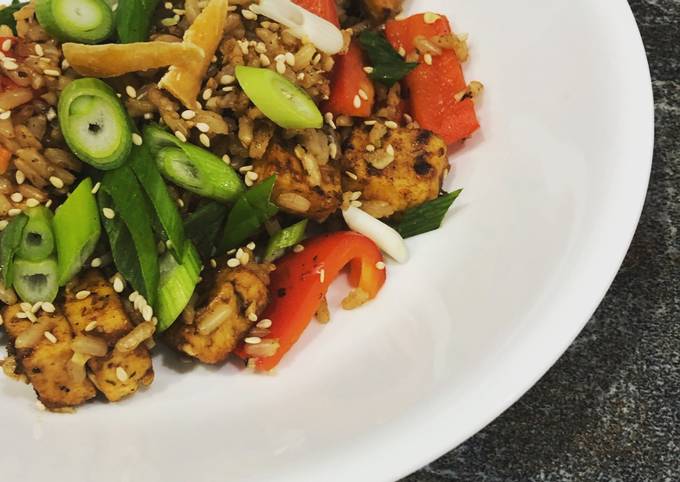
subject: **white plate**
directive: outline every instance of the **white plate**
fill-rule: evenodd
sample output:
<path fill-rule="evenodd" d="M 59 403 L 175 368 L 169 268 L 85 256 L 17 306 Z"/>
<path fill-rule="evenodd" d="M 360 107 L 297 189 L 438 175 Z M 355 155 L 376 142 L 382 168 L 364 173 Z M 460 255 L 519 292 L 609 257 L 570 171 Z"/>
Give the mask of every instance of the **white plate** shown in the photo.
<path fill-rule="evenodd" d="M 352 314 L 335 310 L 330 325 L 311 327 L 274 376 L 253 376 L 230 365 L 216 370 L 178 365 L 171 356 L 156 357 L 157 380 L 150 390 L 119 405 L 92 404 L 71 417 L 37 412 L 29 388 L 2 378 L 0 382 L 0 425 L 4 441 L 0 461 L 5 480 L 192 482 L 225 480 L 346 481 L 350 480 L 387 481 L 408 474 L 473 435 L 521 396 L 559 357 L 588 320 L 618 270 L 636 226 L 647 187 L 653 141 L 653 109 L 648 68 L 635 22 L 625 0 L 415 1 L 411 9 L 449 13 L 458 32 L 469 32 L 473 58 L 467 69 L 468 78 L 482 80 L 487 88 L 481 110 L 482 132 L 453 158 L 458 167 L 450 187 L 465 186 L 464 195 L 441 231 L 411 241 L 412 261 L 405 266 L 389 266 L 389 280 L 379 300 Z M 334 305 L 341 295 L 339 288 L 332 292 Z"/>

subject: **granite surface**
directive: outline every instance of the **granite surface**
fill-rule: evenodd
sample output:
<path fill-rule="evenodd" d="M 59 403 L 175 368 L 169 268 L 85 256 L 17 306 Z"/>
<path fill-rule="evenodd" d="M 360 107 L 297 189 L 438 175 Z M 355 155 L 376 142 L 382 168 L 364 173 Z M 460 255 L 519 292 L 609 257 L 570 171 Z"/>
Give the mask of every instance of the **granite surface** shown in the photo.
<path fill-rule="evenodd" d="M 680 481 L 680 244 L 677 237 L 680 215 L 680 0 L 629 0 L 644 38 L 650 62 L 656 102 L 656 147 L 650 188 L 641 223 L 621 271 L 596 314 L 570 349 L 533 389 L 491 425 L 463 445 L 404 480 L 408 482 L 479 481 Z"/>

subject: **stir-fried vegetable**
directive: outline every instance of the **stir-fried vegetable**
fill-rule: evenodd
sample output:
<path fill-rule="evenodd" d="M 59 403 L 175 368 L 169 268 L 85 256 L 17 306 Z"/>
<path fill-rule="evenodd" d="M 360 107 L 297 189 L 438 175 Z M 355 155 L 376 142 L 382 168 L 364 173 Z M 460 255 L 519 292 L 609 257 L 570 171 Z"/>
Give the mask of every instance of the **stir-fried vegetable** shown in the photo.
<path fill-rule="evenodd" d="M 326 20 L 339 28 L 340 27 L 339 16 L 338 16 L 336 0 L 293 0 L 295 4 L 316 15 Z"/>
<path fill-rule="evenodd" d="M 264 260 L 270 262 L 282 256 L 286 249 L 294 246 L 301 242 L 304 238 L 308 221 L 306 219 L 279 231 L 271 237 L 265 251 Z"/>
<path fill-rule="evenodd" d="M 17 258 L 14 262 L 14 276 L 13 285 L 17 294 L 24 302 L 35 303 L 39 301 L 46 302 L 52 302 L 56 298 L 59 289 L 57 260 L 53 257 L 48 258 L 40 261 L 30 261 Z"/>
<path fill-rule="evenodd" d="M 188 216 L 184 224 L 186 236 L 195 246 L 202 259 L 212 256 L 218 237 L 222 230 L 228 213 L 227 208 L 222 204 L 215 202 L 209 202 L 200 207 L 194 212 Z"/>
<path fill-rule="evenodd" d="M 359 41 L 364 51 L 371 61 L 372 69 L 370 76 L 373 80 L 380 82 L 390 87 L 402 79 L 409 73 L 418 66 L 418 62 L 406 62 L 397 52 L 381 33 L 369 31 L 364 31 L 359 36 Z"/>
<path fill-rule="evenodd" d="M 129 166 L 124 166 L 115 170 L 107 172 L 103 179 L 101 191 L 110 197 L 100 196 L 100 206 L 104 219 L 104 225 L 111 245 L 113 258 L 117 268 L 130 282 L 133 287 L 144 296 L 147 302 L 153 306 L 156 299 L 159 275 L 157 248 L 150 221 L 153 217 L 144 192 Z"/>
<path fill-rule="evenodd" d="M 116 10 L 116 17 L 115 21 L 118 40 L 123 43 L 144 42 L 148 40 L 153 14 L 161 0 L 118 0 L 118 6 Z"/>
<path fill-rule="evenodd" d="M 0 239 L 0 268 L 2 271 L 2 281 L 5 286 L 11 286 L 13 279 L 13 268 L 15 255 L 21 244 L 23 231 L 28 221 L 28 217 L 24 214 L 20 214 L 11 219 L 9 223 L 2 232 Z"/>
<path fill-rule="evenodd" d="M 264 223 L 278 212 L 278 208 L 270 200 L 272 191 L 276 180 L 276 176 L 272 176 L 250 189 L 238 199 L 228 216 L 221 242 L 217 249 L 222 250 L 228 250 L 239 246 L 250 237 L 257 233 Z"/>
<path fill-rule="evenodd" d="M 356 42 L 352 42 L 347 53 L 336 57 L 336 63 L 331 74 L 331 90 L 330 97 L 324 106 L 325 110 L 335 114 L 366 118 L 371 116 L 375 99 L 375 89 L 364 69 L 363 54 Z"/>
<path fill-rule="evenodd" d="M 199 281 L 201 268 L 201 263 L 197 251 L 189 241 L 179 264 L 172 256 L 166 253 L 160 260 L 160 278 L 156 314 L 158 321 L 158 331 L 164 331 L 172 325 L 187 305 Z"/>
<path fill-rule="evenodd" d="M 114 24 L 113 12 L 107 3 L 103 0 L 35 0 L 36 15 L 42 27 L 54 37 L 62 41 L 73 41 L 85 43 L 99 43 L 112 35 Z"/>
<path fill-rule="evenodd" d="M 11 28 L 16 33 L 16 21 L 13 14 L 29 3 L 27 2 L 22 2 L 18 0 L 12 0 L 11 4 L 5 7 L 0 10 L 0 25 L 5 25 Z"/>
<path fill-rule="evenodd" d="M 236 71 L 236 77 L 240 85 L 246 94 L 264 115 L 281 127 L 289 129 L 321 128 L 323 124 L 323 117 L 312 98 L 301 88 L 292 83 L 282 75 L 269 69 L 243 66 L 237 66 Z"/>
<path fill-rule="evenodd" d="M 226 164 L 218 157 L 206 150 L 182 141 L 158 126 L 150 125 L 144 128 L 144 143 L 149 147 L 151 154 L 155 157 L 158 168 L 165 178 L 183 188 L 204 197 L 224 202 L 230 202 L 237 198 L 245 189 L 243 182 L 235 170 Z"/>
<path fill-rule="evenodd" d="M 149 199 L 157 221 L 162 229 L 162 234 L 168 242 L 168 248 L 177 260 L 181 260 L 185 247 L 185 235 L 181 217 L 176 204 L 173 200 L 152 158 L 147 146 L 143 145 L 133 147 L 130 159 L 130 165 Z"/>
<path fill-rule="evenodd" d="M 21 243 L 17 252 L 17 256 L 31 261 L 37 261 L 45 259 L 54 252 L 55 244 L 52 225 L 53 213 L 47 208 L 42 205 L 37 207 L 29 208 L 25 212 L 29 219 L 23 230 Z"/>
<path fill-rule="evenodd" d="M 267 371 L 273 369 L 301 335 L 318 309 L 322 299 L 330 285 L 344 267 L 349 264 L 349 282 L 355 289 L 351 296 L 358 297 L 360 301 L 366 301 L 375 297 L 384 283 L 386 278 L 382 255 L 374 243 L 364 236 L 351 232 L 337 232 L 310 239 L 303 244 L 304 250 L 297 253 L 290 253 L 277 263 L 277 268 L 271 275 L 270 289 L 273 294 L 271 302 L 260 318 L 272 320 L 269 334 L 262 338 L 263 343 L 279 343 L 275 354 L 266 357 L 249 354 L 247 344 L 240 347 L 237 353 L 240 357 L 254 361 L 251 366 L 260 371 Z"/>
<path fill-rule="evenodd" d="M 60 125 L 63 136 L 70 148 L 80 159 L 96 168 L 104 170 L 115 169 L 124 163 L 130 152 L 132 143 L 130 123 L 126 111 L 113 90 L 101 80 L 92 78 L 77 79 L 68 84 L 61 94 L 58 107 Z"/>
<path fill-rule="evenodd" d="M 101 226 L 95 198 L 92 192 L 93 186 L 90 178 L 85 178 L 69 196 L 63 204 L 57 208 L 53 221 L 53 225 L 58 258 L 58 285 L 64 285 L 78 273 L 85 262 L 93 252 L 101 234 Z"/>
<path fill-rule="evenodd" d="M 350 229 L 367 237 L 377 244 L 380 249 L 399 263 L 405 263 L 409 257 L 408 249 L 401 235 L 393 228 L 356 207 L 351 206 L 342 212 L 345 221 Z"/>
<path fill-rule="evenodd" d="M 438 198 L 406 211 L 399 223 L 397 230 L 403 238 L 407 238 L 426 233 L 440 228 L 446 214 L 455 201 L 462 192 L 462 189 L 443 195 Z"/>

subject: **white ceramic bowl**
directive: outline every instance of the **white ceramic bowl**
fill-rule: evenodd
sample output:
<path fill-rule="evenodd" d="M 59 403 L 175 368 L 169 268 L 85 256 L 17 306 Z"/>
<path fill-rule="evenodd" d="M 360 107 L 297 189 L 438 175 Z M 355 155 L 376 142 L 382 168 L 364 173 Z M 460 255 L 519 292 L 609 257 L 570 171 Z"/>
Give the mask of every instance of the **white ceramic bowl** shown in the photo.
<path fill-rule="evenodd" d="M 442 230 L 410 241 L 412 261 L 404 266 L 389 266 L 389 280 L 379 300 L 355 312 L 334 311 L 330 325 L 311 327 L 274 376 L 254 376 L 230 365 L 217 369 L 181 365 L 170 355 L 156 357 L 157 378 L 150 390 L 118 405 L 92 404 L 70 417 L 37 412 L 29 387 L 0 379 L 0 425 L 4 441 L 0 462 L 5 480 L 174 482 L 179 481 L 385 481 L 404 476 L 470 437 L 515 401 L 555 362 L 589 319 L 619 268 L 636 226 L 647 187 L 653 141 L 653 110 L 648 67 L 635 23 L 626 1 L 425 0 L 412 3 L 410 9 L 448 13 L 458 32 L 469 32 L 473 55 L 466 76 L 483 81 L 487 88 L 481 108 L 482 132 L 453 156 L 457 170 L 449 185 L 466 189 Z M 334 288 L 330 304 L 335 309 L 345 287 Z"/>

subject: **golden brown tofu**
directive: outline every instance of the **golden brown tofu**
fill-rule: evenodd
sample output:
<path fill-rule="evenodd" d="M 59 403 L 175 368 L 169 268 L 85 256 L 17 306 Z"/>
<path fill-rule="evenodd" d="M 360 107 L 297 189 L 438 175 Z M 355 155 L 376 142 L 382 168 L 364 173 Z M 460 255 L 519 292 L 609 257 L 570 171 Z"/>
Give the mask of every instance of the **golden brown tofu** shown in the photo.
<path fill-rule="evenodd" d="M 319 167 L 320 181 L 316 186 L 303 166 L 302 162 L 295 154 L 293 149 L 288 149 L 278 144 L 272 144 L 263 158 L 253 162 L 254 171 L 259 175 L 258 179 L 262 181 L 275 174 L 277 178 L 272 197 L 273 202 L 286 212 L 310 218 L 317 221 L 322 222 L 338 209 L 342 201 L 340 174 L 338 168 L 330 163 Z"/>
<path fill-rule="evenodd" d="M 205 278 L 196 290 L 199 294 L 193 319 L 180 318 L 167 332 L 166 337 L 167 342 L 178 350 L 207 364 L 216 364 L 225 360 L 255 323 L 269 301 L 268 288 L 271 265 L 251 263 L 233 269 L 226 267 L 224 259 L 217 268 L 204 274 Z"/>
<path fill-rule="evenodd" d="M 388 216 L 419 205 L 438 196 L 440 192 L 444 178 L 450 167 L 447 155 L 447 146 L 443 140 L 428 130 L 400 128 L 394 129 L 382 129 L 383 136 L 375 136 L 376 127 L 362 126 L 355 129 L 344 145 L 344 154 L 341 161 L 343 171 L 342 182 L 344 191 L 358 191 L 362 193 L 360 200 L 366 205 L 384 204 L 383 214 L 377 217 Z"/>
<path fill-rule="evenodd" d="M 362 3 L 367 13 L 374 19 L 381 22 L 393 17 L 400 13 L 402 9 L 403 0 L 362 0 Z"/>
<path fill-rule="evenodd" d="M 70 326 L 62 314 L 58 312 L 50 314 L 42 312 L 34 323 L 27 319 L 17 317 L 22 312 L 21 307 L 17 304 L 5 308 L 3 314 L 5 327 L 10 339 L 9 351 L 16 354 L 17 372 L 25 374 L 35 390 L 40 401 L 49 409 L 54 410 L 78 406 L 95 397 L 97 392 L 88 379 L 75 379 L 68 368 L 73 352 L 71 348 L 72 334 Z"/>
<path fill-rule="evenodd" d="M 98 270 L 89 270 L 70 282 L 66 289 L 64 311 L 75 333 L 79 335 L 85 335 L 105 340 L 110 350 L 105 357 L 93 357 L 86 363 L 91 372 L 90 379 L 110 402 L 115 402 L 137 391 L 140 385 L 148 385 L 153 381 L 154 375 L 151 358 L 146 346 L 140 345 L 130 352 L 121 352 L 115 348 L 116 343 L 135 328 L 124 307 L 123 302 L 111 285 Z M 86 297 L 83 292 L 90 292 Z"/>

